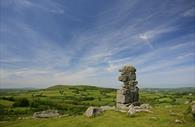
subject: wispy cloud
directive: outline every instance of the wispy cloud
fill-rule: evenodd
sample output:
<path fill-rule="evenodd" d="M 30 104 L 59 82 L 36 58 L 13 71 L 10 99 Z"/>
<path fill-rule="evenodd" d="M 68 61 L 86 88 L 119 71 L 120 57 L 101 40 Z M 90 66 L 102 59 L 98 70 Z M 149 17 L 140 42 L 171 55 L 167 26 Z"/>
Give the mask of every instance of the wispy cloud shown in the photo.
<path fill-rule="evenodd" d="M 63 6 L 54 1 L 48 0 L 37 1 L 29 0 L 8 0 L 7 2 L 7 6 L 11 6 L 19 11 L 21 10 L 30 9 L 36 10 L 37 9 L 48 12 L 59 14 L 63 14 L 64 12 Z"/>
<path fill-rule="evenodd" d="M 89 25 L 84 23 L 80 24 L 66 21 L 67 17 L 75 21 L 86 21 L 86 16 L 77 17 L 63 5 L 63 1 L 42 1 L 38 2 L 27 0 L 17 1 L 10 1 L 9 5 L 14 6 L 21 14 L 21 10 L 29 10 L 34 11 L 38 10 L 54 14 L 62 14 L 55 16 L 56 20 L 49 21 L 45 20 L 39 23 L 43 25 L 48 24 L 44 27 L 40 26 L 40 28 L 33 22 L 26 20 L 22 21 L 17 19 L 13 21 L 6 22 L 1 19 L 1 54 L 0 58 L 1 86 L 5 86 L 14 87 L 14 85 L 22 87 L 26 84 L 31 87 L 36 86 L 41 87 L 53 84 L 91 84 L 110 87 L 119 87 L 119 82 L 117 81 L 118 69 L 127 64 L 134 64 L 138 69 L 138 79 L 143 87 L 151 83 L 153 87 L 170 84 L 182 83 L 191 85 L 195 83 L 192 77 L 194 74 L 194 33 L 188 29 L 194 26 L 188 23 L 184 20 L 192 20 L 191 17 L 186 17 L 182 15 L 186 10 L 190 11 L 191 5 L 184 5 L 177 2 L 171 6 L 167 0 L 161 4 L 159 2 L 148 2 L 144 5 L 140 4 L 144 1 L 125 1 L 113 3 L 106 9 L 93 8 L 99 12 L 93 13 L 89 13 Z M 182 74 L 178 72 L 189 73 L 182 78 Z M 48 30 L 46 27 L 52 27 L 49 32 L 53 34 L 48 34 Z M 178 77 L 186 81 L 177 80 Z M 73 5 L 72 10 L 77 9 Z M 86 6 L 82 9 L 90 8 Z M 85 13 L 89 10 L 83 10 Z M 24 11 L 22 13 L 27 13 Z"/>
<path fill-rule="evenodd" d="M 183 16 L 191 16 L 189 17 L 193 16 L 191 17 L 195 16 L 195 8 L 191 8 L 189 9 L 183 13 Z"/>

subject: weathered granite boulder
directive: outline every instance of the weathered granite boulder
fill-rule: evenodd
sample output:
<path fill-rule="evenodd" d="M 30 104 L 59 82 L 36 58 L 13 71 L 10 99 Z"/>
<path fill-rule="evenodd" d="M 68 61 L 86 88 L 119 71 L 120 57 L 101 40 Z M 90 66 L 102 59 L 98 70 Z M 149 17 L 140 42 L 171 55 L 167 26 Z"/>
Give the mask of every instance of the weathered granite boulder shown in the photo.
<path fill-rule="evenodd" d="M 180 124 L 184 123 L 183 122 L 182 120 L 176 119 L 175 118 L 175 123 Z"/>
<path fill-rule="evenodd" d="M 148 104 L 142 104 L 139 106 L 143 109 L 152 109 L 152 106 Z"/>
<path fill-rule="evenodd" d="M 45 118 L 56 117 L 60 115 L 57 110 L 45 110 L 47 111 L 36 112 L 33 114 L 33 118 Z"/>
<path fill-rule="evenodd" d="M 118 110 L 122 110 L 127 111 L 129 110 L 129 104 L 125 104 L 117 103 L 116 106 Z"/>
<path fill-rule="evenodd" d="M 88 117 L 91 117 L 96 116 L 102 113 L 103 111 L 101 108 L 97 107 L 91 107 L 93 106 L 89 107 L 85 112 L 84 115 Z"/>
<path fill-rule="evenodd" d="M 128 112 L 128 116 L 133 116 L 136 112 L 136 110 L 133 105 L 130 105 L 129 108 Z"/>
<path fill-rule="evenodd" d="M 150 113 L 154 113 L 149 109 L 153 108 L 148 104 L 143 104 L 140 106 L 134 106 L 132 103 L 128 108 L 128 112 L 127 112 L 129 116 L 131 116 L 138 112 L 143 112 Z"/>

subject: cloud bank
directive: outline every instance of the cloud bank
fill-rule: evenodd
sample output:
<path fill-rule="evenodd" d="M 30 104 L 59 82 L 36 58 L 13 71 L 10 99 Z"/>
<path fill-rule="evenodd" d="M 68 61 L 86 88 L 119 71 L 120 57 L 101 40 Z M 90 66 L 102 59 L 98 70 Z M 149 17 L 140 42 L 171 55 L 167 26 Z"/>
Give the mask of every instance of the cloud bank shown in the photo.
<path fill-rule="evenodd" d="M 55 1 L 11 0 L 1 1 L 0 38 L 0 84 L 1 88 L 8 87 L 8 88 L 23 87 L 45 87 L 57 84 L 84 84 L 101 86 L 106 87 L 120 87 L 121 83 L 117 81 L 118 69 L 127 64 L 133 64 L 137 69 L 137 75 L 140 87 L 186 87 L 195 85 L 195 23 L 194 7 L 195 3 L 193 0 L 170 1 L 168 0 L 162 1 L 148 1 L 146 4 L 143 0 L 105 1 L 63 1 L 59 0 Z"/>

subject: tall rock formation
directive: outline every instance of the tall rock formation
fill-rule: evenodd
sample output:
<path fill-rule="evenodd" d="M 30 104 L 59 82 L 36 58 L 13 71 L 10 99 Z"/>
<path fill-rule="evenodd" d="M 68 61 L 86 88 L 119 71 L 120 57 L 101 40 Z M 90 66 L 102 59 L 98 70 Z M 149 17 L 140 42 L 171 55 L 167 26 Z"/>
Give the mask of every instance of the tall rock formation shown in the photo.
<path fill-rule="evenodd" d="M 121 69 L 119 71 L 121 74 L 118 78 L 119 81 L 123 82 L 123 85 L 121 89 L 117 90 L 117 99 L 116 101 L 117 105 L 115 105 L 119 108 L 126 107 L 130 105 L 131 104 L 139 104 L 139 88 L 137 87 L 138 81 L 136 81 L 136 68 L 130 65 L 129 66 L 125 66 Z"/>

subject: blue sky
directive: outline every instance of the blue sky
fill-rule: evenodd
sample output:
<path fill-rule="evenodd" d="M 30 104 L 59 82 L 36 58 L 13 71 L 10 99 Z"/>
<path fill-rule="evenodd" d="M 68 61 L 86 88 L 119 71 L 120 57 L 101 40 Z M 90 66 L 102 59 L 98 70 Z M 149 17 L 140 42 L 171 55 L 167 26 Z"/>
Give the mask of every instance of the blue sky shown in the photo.
<path fill-rule="evenodd" d="M 134 65 L 137 69 L 137 77 L 139 87 L 186 87 L 195 85 L 195 4 L 195 0 L 146 0 L 108 0 L 0 0 L 0 81 L 1 88 L 32 87 L 46 87 L 57 84 L 85 84 L 98 86 L 119 88 L 121 84 L 117 79 L 119 74 L 118 69 L 125 65 L 129 64 Z"/>

